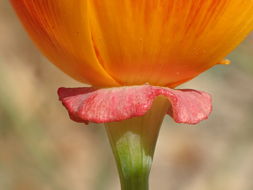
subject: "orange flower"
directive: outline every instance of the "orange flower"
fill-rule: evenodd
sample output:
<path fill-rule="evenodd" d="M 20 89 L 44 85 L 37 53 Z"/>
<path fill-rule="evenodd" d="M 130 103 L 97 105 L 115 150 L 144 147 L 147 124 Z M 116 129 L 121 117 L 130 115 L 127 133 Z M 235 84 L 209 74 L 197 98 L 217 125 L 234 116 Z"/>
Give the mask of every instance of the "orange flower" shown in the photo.
<path fill-rule="evenodd" d="M 154 85 L 173 87 L 191 79 L 216 64 L 221 63 L 224 57 L 240 43 L 253 28 L 253 0 L 247 0 L 74 0 L 10 0 L 33 39 L 48 58 L 63 71 L 79 81 L 101 87 L 110 86 L 135 85 L 147 83 Z"/>
<path fill-rule="evenodd" d="M 77 122 L 87 123 L 91 122 L 100 123 L 105 123 L 106 129 L 119 171 L 122 189 L 148 189 L 148 179 L 155 147 L 161 124 L 165 114 L 170 114 L 177 123 L 196 124 L 207 118 L 212 109 L 211 96 L 204 92 L 193 90 L 177 90 L 171 89 L 182 83 L 191 79 L 214 65 L 228 63 L 222 59 L 231 51 L 253 30 L 253 0 L 10 0 L 23 23 L 33 39 L 48 58 L 63 71 L 79 81 L 90 84 L 96 87 L 74 88 L 60 88 L 58 92 L 59 98 L 67 110 L 71 119 Z M 111 87 L 116 86 L 118 88 L 95 88 L 98 87 Z"/>

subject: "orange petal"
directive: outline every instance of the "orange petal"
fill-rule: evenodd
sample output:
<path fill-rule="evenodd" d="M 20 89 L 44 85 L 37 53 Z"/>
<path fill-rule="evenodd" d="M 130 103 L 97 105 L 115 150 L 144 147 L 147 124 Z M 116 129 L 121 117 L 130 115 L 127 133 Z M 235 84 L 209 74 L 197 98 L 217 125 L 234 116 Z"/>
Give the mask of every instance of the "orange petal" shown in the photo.
<path fill-rule="evenodd" d="M 23 23 L 33 39 L 50 60 L 63 71 L 79 81 L 89 83 L 98 86 L 117 86 L 118 84 L 104 69 L 102 65 L 99 62 L 95 51 L 90 32 L 87 0 L 10 0 Z"/>
<path fill-rule="evenodd" d="M 238 45 L 253 29 L 253 0 L 143 0 L 90 0 L 88 3 L 91 27 L 91 31 L 95 46 L 99 55 L 99 60 L 110 75 L 122 84 L 127 85 L 149 83 L 153 85 L 170 86 L 175 86 L 192 78 L 218 63 L 221 63 L 224 57 Z"/>

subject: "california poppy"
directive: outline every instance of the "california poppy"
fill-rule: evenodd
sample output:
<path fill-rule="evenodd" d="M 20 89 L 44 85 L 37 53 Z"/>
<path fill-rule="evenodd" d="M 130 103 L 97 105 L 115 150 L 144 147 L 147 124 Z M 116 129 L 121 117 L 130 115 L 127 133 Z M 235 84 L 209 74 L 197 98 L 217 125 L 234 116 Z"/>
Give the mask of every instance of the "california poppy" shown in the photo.
<path fill-rule="evenodd" d="M 121 157 L 124 161 L 126 147 L 131 149 L 130 144 L 127 144 L 129 139 L 134 139 L 132 135 L 124 137 L 130 130 L 143 134 L 143 130 L 132 129 L 131 125 L 142 125 L 157 119 L 155 126 L 159 128 L 161 123 L 152 110 L 152 104 L 158 96 L 164 96 L 167 101 L 162 101 L 166 108 L 161 114 L 161 119 L 166 112 L 172 116 L 176 122 L 194 124 L 206 118 L 211 110 L 211 97 L 206 93 L 193 90 L 177 90 L 171 89 L 193 78 L 215 65 L 229 63 L 223 58 L 232 50 L 253 30 L 253 0 L 248 0 L 10 0 L 17 13 L 33 40 L 45 55 L 57 66 L 63 71 L 75 79 L 94 87 L 73 89 L 59 88 L 60 99 L 68 110 L 71 118 L 78 122 L 86 122 L 108 123 L 112 126 L 116 125 L 127 127 L 120 132 L 115 129 L 109 129 L 109 134 L 119 165 L 121 177 L 131 170 L 122 167 Z M 138 160 L 136 154 L 125 162 L 131 165 L 134 160 Z M 151 138 L 149 133 L 152 142 L 150 146 L 154 147 L 156 135 Z M 144 148 L 149 156 L 153 157 L 153 149 L 148 151 Z M 120 139 L 128 146 L 118 146 Z M 142 153 L 142 158 L 147 158 L 146 163 L 150 164 L 147 157 Z M 144 141 L 138 141 L 141 147 Z M 110 123 L 118 121 L 123 121 L 118 123 Z M 146 113 L 149 115 L 147 120 Z M 145 189 L 146 187 L 136 189 Z"/>

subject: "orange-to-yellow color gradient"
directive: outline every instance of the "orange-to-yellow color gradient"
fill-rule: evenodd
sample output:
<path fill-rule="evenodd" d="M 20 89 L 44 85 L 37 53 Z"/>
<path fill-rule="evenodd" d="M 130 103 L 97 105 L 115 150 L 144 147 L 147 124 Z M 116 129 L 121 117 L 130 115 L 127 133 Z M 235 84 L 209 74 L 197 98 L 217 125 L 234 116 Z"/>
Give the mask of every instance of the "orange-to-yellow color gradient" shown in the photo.
<path fill-rule="evenodd" d="M 223 63 L 223 58 L 239 44 L 253 29 L 253 0 L 73 0 L 10 0 L 33 39 L 49 59 L 63 71 L 79 81 L 100 87 L 126 85 L 147 84 L 173 87 L 190 79 L 218 63 Z"/>

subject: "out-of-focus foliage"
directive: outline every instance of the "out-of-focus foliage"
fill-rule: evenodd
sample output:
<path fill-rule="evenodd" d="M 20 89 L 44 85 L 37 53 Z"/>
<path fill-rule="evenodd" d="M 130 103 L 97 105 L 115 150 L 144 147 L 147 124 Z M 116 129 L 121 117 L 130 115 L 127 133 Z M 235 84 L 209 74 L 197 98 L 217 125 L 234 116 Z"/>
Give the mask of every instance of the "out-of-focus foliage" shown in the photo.
<path fill-rule="evenodd" d="M 24 31 L 14 14 L 7 0 L 0 1 L 0 190 L 11 190 L 115 190 L 119 188 L 114 161 L 102 126 L 89 125 L 89 127 L 70 121 L 65 110 L 57 100 L 56 91 L 59 86 L 81 86 L 82 84 L 76 82 L 66 76 L 53 66 L 47 62 L 34 46 Z M 213 96 L 214 110 L 209 120 L 203 122 L 197 126 L 176 125 L 167 116 L 160 134 L 151 179 L 151 189 L 166 190 L 170 189 L 177 190 L 253 190 L 253 116 L 253 36 L 250 36 L 230 57 L 232 64 L 227 66 L 219 65 L 183 86 L 187 88 L 193 88 L 210 92 Z"/>

